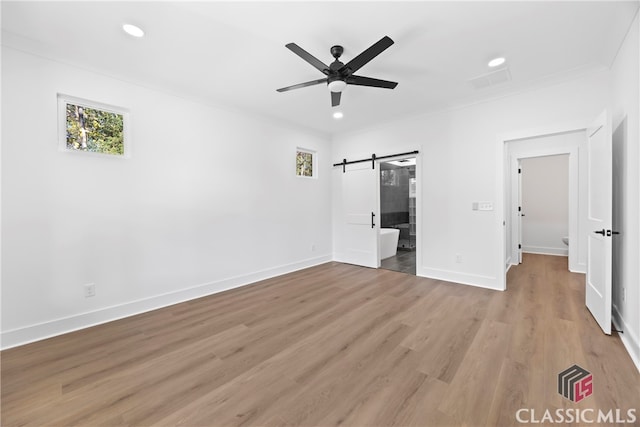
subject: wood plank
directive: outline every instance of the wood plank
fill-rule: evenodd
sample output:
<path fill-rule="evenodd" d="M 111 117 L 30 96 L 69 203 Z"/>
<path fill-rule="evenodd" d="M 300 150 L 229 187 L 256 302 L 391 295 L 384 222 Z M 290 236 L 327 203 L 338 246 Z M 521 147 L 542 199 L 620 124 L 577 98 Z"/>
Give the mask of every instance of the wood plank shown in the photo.
<path fill-rule="evenodd" d="M 309 426 L 445 426 L 516 425 L 515 412 L 521 405 L 538 411 L 571 408 L 602 410 L 640 408 L 640 376 L 616 335 L 604 336 L 584 305 L 584 275 L 567 272 L 566 258 L 525 254 L 524 263 L 509 270 L 507 291 L 499 292 L 345 264 L 329 263 L 218 294 L 1 352 L 2 426 L 139 426 L 143 425 L 258 426 L 304 425 Z M 557 374 L 575 363 L 593 373 L 594 395 L 574 404 L 557 393 Z"/>

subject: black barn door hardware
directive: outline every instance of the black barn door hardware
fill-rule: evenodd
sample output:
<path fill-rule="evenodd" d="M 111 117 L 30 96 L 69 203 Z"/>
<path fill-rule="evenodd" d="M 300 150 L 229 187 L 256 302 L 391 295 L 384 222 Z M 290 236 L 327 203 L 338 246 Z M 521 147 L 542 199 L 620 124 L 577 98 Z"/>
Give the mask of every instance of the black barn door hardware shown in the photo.
<path fill-rule="evenodd" d="M 343 173 L 346 172 L 346 165 L 359 163 L 371 161 L 372 163 L 372 168 L 376 169 L 375 168 L 375 164 L 376 160 L 386 159 L 389 158 L 398 157 L 416 154 L 420 154 L 418 150 L 415 151 L 395 154 L 377 157 L 375 153 L 369 158 L 350 161 L 343 159 L 343 161 L 339 163 L 333 164 L 334 167 L 341 166 L 343 167 Z"/>

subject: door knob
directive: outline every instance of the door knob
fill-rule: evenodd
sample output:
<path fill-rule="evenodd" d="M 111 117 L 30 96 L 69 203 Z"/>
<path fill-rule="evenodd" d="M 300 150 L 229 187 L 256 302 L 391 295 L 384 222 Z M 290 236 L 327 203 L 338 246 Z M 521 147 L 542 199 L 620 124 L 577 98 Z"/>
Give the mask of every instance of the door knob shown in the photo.
<path fill-rule="evenodd" d="M 605 230 L 603 229 L 599 231 L 594 231 L 594 233 L 598 234 L 602 234 L 600 235 L 605 236 Z"/>

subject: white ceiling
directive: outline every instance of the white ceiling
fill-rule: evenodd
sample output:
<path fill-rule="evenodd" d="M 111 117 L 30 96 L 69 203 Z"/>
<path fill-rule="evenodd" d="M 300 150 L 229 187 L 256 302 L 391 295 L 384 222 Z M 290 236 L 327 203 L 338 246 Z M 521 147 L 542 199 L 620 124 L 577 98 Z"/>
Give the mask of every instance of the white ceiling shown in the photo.
<path fill-rule="evenodd" d="M 396 1 L 352 2 L 2 2 L 2 43 L 88 68 L 126 80 L 215 104 L 246 110 L 330 134 L 358 129 L 403 116 L 438 110 L 559 80 L 593 68 L 609 67 L 638 9 L 638 1 L 534 2 L 400 2 Z M 400 82 L 395 90 L 350 86 L 343 93 L 340 110 L 344 112 L 343 120 L 333 120 L 328 89 L 323 84 L 278 94 L 277 88 L 324 77 L 318 71 L 284 47 L 293 41 L 325 63 L 333 61 L 328 49 L 335 44 L 344 45 L 344 63 L 387 34 L 396 43 L 356 73 L 360 75 Z M 489 72 L 487 61 L 498 55 L 506 57 L 512 81 L 483 89 L 475 89 L 468 80 Z M 122 23 L 134 23 L 145 30 L 146 37 L 137 40 L 121 32 Z"/>

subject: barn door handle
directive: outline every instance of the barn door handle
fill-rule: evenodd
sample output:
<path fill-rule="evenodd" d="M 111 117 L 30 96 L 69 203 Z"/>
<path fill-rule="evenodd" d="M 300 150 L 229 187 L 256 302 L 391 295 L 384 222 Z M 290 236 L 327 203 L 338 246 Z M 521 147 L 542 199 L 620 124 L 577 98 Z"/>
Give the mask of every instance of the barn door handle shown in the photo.
<path fill-rule="evenodd" d="M 375 224 L 374 220 L 375 216 L 374 212 L 371 212 L 371 228 L 375 228 Z"/>

